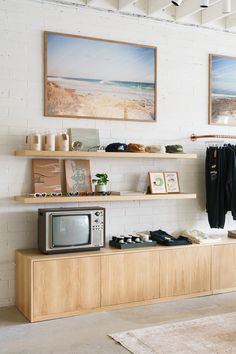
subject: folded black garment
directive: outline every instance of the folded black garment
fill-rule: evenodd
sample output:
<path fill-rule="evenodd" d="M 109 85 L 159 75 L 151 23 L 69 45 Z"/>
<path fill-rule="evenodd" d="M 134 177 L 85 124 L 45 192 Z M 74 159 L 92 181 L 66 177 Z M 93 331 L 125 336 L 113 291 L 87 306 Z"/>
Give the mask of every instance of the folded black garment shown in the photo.
<path fill-rule="evenodd" d="M 125 152 L 127 149 L 127 144 L 121 143 L 112 143 L 107 146 L 106 145 L 105 151 L 108 152 Z"/>
<path fill-rule="evenodd" d="M 150 231 L 150 239 L 155 241 L 159 244 L 167 246 L 187 245 L 192 244 L 192 241 L 188 239 L 189 238 L 182 236 L 178 236 L 180 237 L 176 238 L 170 235 L 164 231 L 162 230 L 157 230 L 155 231 Z"/>

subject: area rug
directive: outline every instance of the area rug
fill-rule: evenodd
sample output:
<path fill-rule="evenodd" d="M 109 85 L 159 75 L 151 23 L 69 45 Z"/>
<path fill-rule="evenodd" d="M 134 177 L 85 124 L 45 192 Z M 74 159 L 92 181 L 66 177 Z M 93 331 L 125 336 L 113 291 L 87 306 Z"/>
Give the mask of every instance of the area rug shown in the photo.
<path fill-rule="evenodd" d="M 226 314 L 179 322 L 140 329 L 117 333 L 109 335 L 111 337 L 132 353 L 137 354 L 188 354 L 192 353 L 205 354 L 236 354 L 236 311 L 235 313 Z"/>

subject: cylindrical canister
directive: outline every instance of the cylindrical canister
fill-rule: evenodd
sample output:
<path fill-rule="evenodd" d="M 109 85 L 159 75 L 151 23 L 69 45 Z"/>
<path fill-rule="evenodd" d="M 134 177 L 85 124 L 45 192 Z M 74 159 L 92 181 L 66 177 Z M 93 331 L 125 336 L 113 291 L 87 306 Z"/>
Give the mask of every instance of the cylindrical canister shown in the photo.
<path fill-rule="evenodd" d="M 28 146 L 30 146 L 30 149 L 36 151 L 41 151 L 42 149 L 42 138 L 41 134 L 37 132 L 34 132 L 26 137 L 28 137 Z"/>
<path fill-rule="evenodd" d="M 55 151 L 55 134 L 50 132 L 49 132 L 44 135 L 44 150 L 47 151 Z"/>
<path fill-rule="evenodd" d="M 56 150 L 59 151 L 69 151 L 69 135 L 65 132 L 61 133 L 58 133 L 56 136 Z"/>

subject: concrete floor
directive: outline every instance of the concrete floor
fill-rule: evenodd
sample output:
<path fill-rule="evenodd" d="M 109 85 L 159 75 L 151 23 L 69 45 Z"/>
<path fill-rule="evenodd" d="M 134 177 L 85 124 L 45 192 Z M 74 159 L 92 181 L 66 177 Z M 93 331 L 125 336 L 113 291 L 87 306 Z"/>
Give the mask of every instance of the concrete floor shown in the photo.
<path fill-rule="evenodd" d="M 232 312 L 236 311 L 236 293 L 225 294 L 177 301 L 152 305 L 143 306 L 126 309 L 82 315 L 73 317 L 30 324 L 15 307 L 7 308 L 0 308 L 0 354 L 111 354 L 120 354 L 129 353 L 128 351 L 108 337 L 107 334 L 116 332 L 157 325 L 170 322 Z"/>

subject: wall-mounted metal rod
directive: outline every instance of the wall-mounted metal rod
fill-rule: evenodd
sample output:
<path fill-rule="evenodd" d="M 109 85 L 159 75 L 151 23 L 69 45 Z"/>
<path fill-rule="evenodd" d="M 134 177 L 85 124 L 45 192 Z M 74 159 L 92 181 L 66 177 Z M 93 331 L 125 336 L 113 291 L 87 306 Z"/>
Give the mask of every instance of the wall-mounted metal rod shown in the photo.
<path fill-rule="evenodd" d="M 232 139 L 236 139 L 236 136 L 228 135 L 200 135 L 192 134 L 190 137 L 190 138 L 192 141 L 196 141 L 197 139 L 208 138 L 219 138 Z"/>

